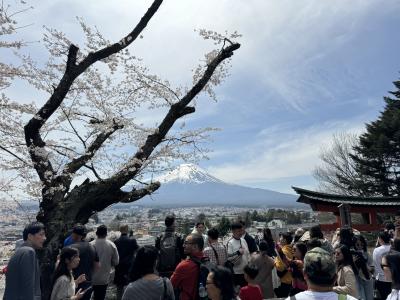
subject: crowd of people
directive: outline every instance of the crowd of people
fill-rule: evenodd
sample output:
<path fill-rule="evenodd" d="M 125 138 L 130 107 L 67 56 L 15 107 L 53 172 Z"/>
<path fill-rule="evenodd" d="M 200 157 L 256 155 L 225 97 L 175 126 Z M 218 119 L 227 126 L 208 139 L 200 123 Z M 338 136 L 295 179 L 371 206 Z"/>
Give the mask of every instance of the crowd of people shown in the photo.
<path fill-rule="evenodd" d="M 370 254 L 367 240 L 361 233 L 348 227 L 339 228 L 331 241 L 325 238 L 319 224 L 306 230 L 299 228 L 293 233 L 283 231 L 276 240 L 268 228 L 264 228 L 262 233 L 254 237 L 247 233 L 243 222 L 239 220 L 231 224 L 231 237 L 223 242 L 216 227 L 206 230 L 205 222 L 197 222 L 193 232 L 184 237 L 175 231 L 175 217 L 170 215 L 165 218 L 165 232 L 158 237 L 154 245 L 139 247 L 133 237 L 128 236 L 128 225 L 120 226 L 121 236 L 113 242 L 107 239 L 108 230 L 105 225 L 97 226 L 96 239 L 89 242 L 85 240 L 86 228 L 78 223 L 66 239 L 58 257 L 51 286 L 51 300 L 78 299 L 104 300 L 111 280 L 117 287 L 117 300 L 158 300 L 162 299 L 193 300 L 201 299 L 224 300 L 255 300 L 279 298 L 284 299 L 336 299 L 391 300 L 400 299 L 400 222 L 387 224 L 385 230 L 378 233 L 376 246 Z M 3 300 L 41 300 L 40 269 L 35 249 L 41 249 L 46 239 L 44 226 L 40 223 L 31 223 L 23 231 L 23 244 L 17 248 L 6 269 L 6 288 Z M 116 272 L 112 280 L 111 275 L 113 267 Z"/>

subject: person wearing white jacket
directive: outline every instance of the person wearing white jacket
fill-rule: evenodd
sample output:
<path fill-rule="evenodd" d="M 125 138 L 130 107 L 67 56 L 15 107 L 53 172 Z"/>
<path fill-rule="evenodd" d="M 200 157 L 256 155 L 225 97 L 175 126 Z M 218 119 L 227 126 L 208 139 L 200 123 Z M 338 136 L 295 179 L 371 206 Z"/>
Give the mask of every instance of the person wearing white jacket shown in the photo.
<path fill-rule="evenodd" d="M 242 236 L 242 231 L 243 225 L 238 222 L 231 225 L 232 234 L 232 238 L 228 240 L 227 245 L 228 260 L 233 263 L 234 282 L 235 286 L 244 287 L 247 283 L 244 278 L 244 267 L 248 264 L 250 256 L 248 246 L 246 242 Z"/>

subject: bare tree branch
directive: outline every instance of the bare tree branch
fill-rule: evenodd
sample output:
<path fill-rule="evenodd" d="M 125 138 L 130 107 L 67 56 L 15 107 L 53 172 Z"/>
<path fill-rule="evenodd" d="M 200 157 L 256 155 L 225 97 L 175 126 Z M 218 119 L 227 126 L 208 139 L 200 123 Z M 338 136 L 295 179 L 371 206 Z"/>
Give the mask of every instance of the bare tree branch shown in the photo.
<path fill-rule="evenodd" d="M 155 0 L 151 6 L 131 33 L 130 33 L 119 42 L 107 47 L 93 53 L 89 53 L 89 54 L 78 66 L 85 70 L 91 65 L 95 62 L 108 57 L 111 55 L 116 53 L 127 47 L 129 45 L 137 38 L 147 25 L 152 17 L 156 12 L 161 4 L 162 4 L 163 0 Z"/>
<path fill-rule="evenodd" d="M 64 167 L 63 174 L 72 174 L 79 170 L 83 166 L 94 156 L 97 151 L 110 136 L 117 130 L 123 128 L 123 125 L 117 123 L 117 121 L 113 121 L 113 125 L 106 130 L 100 133 L 95 139 L 88 147 L 84 155 L 74 159 Z"/>
<path fill-rule="evenodd" d="M 145 74 L 141 72 L 136 72 L 145 78 L 156 84 L 161 86 L 168 90 L 171 94 L 173 94 L 175 98 L 179 100 L 180 99 L 177 93 L 168 86 L 161 82 L 156 80 Z M 144 83 L 148 85 L 148 84 L 143 81 L 140 82 Z"/>
<path fill-rule="evenodd" d="M 6 148 L 0 145 L 0 149 L 6 152 L 20 161 L 28 166 L 32 164 L 30 164 L 27 162 L 22 158 L 18 156 L 17 155 Z"/>
<path fill-rule="evenodd" d="M 151 6 L 130 34 L 129 34 L 119 42 L 87 55 L 78 65 L 76 65 L 77 55 L 79 48 L 73 44 L 69 46 L 67 65 L 65 72 L 58 85 L 49 99 L 40 109 L 36 115 L 32 118 L 24 128 L 25 134 L 25 140 L 28 147 L 30 155 L 40 179 L 43 183 L 48 184 L 48 174 L 55 174 L 49 159 L 44 150 L 45 144 L 40 134 L 40 130 L 45 123 L 59 107 L 66 96 L 76 78 L 93 64 L 98 61 L 118 52 L 130 45 L 139 35 L 144 29 L 161 4 L 163 0 L 155 0 Z M 85 156 L 78 161 L 74 160 L 67 169 L 72 170 L 79 168 L 87 161 Z"/>
<path fill-rule="evenodd" d="M 86 148 L 86 144 L 85 140 L 81 137 L 73 125 L 70 119 L 68 114 L 66 112 L 62 106 L 61 109 L 65 116 L 70 126 L 75 134 L 82 143 L 85 148 Z"/>
<path fill-rule="evenodd" d="M 195 111 L 194 107 L 189 107 L 187 106 L 198 94 L 206 85 L 215 70 L 221 62 L 233 55 L 234 51 L 240 47 L 240 44 L 236 43 L 221 50 L 217 56 L 209 63 L 203 75 L 185 96 L 178 102 L 172 105 L 165 117 L 157 129 L 155 133 L 149 135 L 143 145 L 130 160 L 130 161 L 125 167 L 110 178 L 109 181 L 118 186 L 122 187 L 138 173 L 143 163 L 152 153 L 156 147 L 160 144 L 174 124 L 176 120 L 183 116 L 194 112 Z"/>
<path fill-rule="evenodd" d="M 326 191 L 347 195 L 361 195 L 363 191 L 355 189 L 359 180 L 357 172 L 355 170 L 355 163 L 351 157 L 351 153 L 353 153 L 353 149 L 357 144 L 358 138 L 355 134 L 338 133 L 333 136 L 333 140 L 331 145 L 321 151 L 320 156 L 322 162 L 321 166 L 316 167 L 313 172 L 313 176 L 318 180 L 322 189 Z"/>
<path fill-rule="evenodd" d="M 86 164 L 83 166 L 85 167 L 93 172 L 93 173 L 98 180 L 101 181 L 103 180 L 98 173 L 95 168 L 93 164 L 92 162 L 90 166 Z"/>
<path fill-rule="evenodd" d="M 147 185 L 147 186 L 141 189 L 136 190 L 136 189 L 131 191 L 131 192 L 126 193 L 125 197 L 120 200 L 120 202 L 124 203 L 128 203 L 136 201 L 142 198 L 147 195 L 149 195 L 153 193 L 160 187 L 160 183 L 158 182 L 154 182 Z"/>

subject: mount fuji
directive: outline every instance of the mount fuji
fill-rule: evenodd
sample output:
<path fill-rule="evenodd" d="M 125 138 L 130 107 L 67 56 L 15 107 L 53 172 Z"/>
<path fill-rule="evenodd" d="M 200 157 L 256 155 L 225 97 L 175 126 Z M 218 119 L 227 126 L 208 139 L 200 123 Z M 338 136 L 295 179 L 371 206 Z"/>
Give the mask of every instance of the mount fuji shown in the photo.
<path fill-rule="evenodd" d="M 277 192 L 265 189 L 247 187 L 239 185 L 227 183 L 211 175 L 196 165 L 192 164 L 182 164 L 173 170 L 155 179 L 161 182 L 161 187 L 151 197 L 147 196 L 134 203 L 138 205 L 149 206 L 235 206 L 262 207 L 305 207 L 301 204 L 296 202 L 297 197 L 294 195 Z"/>

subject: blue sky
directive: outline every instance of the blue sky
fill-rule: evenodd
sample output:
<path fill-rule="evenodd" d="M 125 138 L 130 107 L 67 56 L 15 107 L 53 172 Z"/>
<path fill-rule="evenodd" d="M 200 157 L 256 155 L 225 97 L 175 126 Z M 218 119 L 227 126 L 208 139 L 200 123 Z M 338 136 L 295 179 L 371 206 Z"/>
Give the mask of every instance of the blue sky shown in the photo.
<path fill-rule="evenodd" d="M 198 99 L 196 114 L 186 117 L 186 124 L 194 127 L 209 126 L 223 129 L 213 134 L 213 141 L 208 147 L 214 150 L 208 161 L 201 161 L 200 165 L 213 175 L 228 182 L 292 193 L 291 185 L 314 189 L 319 185 L 311 176 L 312 169 L 319 164 L 318 152 L 328 145 L 334 133 L 344 131 L 361 133 L 365 123 L 374 120 L 383 106 L 382 97 L 394 88 L 391 82 L 399 78 L 400 64 L 400 36 L 397 31 L 400 26 L 400 2 L 393 0 L 382 1 L 362 0 L 345 1 L 279 0 L 174 0 L 165 2 L 151 21 L 143 36 L 131 49 L 132 53 L 142 58 L 151 71 L 177 84 L 191 83 L 191 70 L 213 45 L 199 38 L 194 29 L 204 28 L 222 32 L 236 30 L 243 35 L 238 41 L 243 45 L 233 56 L 230 76 L 217 90 L 218 103 L 203 96 Z M 117 41 L 134 26 L 152 1 L 54 0 L 31 1 L 34 9 L 20 18 L 25 22 L 34 24 L 19 34 L 32 41 L 41 39 L 42 25 L 64 30 L 72 40 L 81 41 L 76 16 L 82 17 L 91 25 L 96 25 L 107 38 Z M 38 45 L 29 47 L 34 57 L 46 52 Z M 17 97 L 24 98 L 30 92 L 18 90 L 10 91 Z"/>

